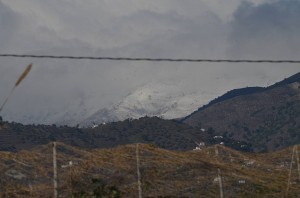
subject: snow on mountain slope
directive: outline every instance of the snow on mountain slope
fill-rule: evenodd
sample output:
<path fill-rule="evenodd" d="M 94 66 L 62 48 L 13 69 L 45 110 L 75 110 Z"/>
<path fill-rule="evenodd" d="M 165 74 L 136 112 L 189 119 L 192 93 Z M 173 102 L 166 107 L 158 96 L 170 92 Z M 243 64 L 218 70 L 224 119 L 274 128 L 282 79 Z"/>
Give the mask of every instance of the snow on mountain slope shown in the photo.
<path fill-rule="evenodd" d="M 156 83 L 152 82 L 139 88 L 127 96 L 116 105 L 109 108 L 105 108 L 101 109 L 94 114 L 90 117 L 81 123 L 82 126 L 90 126 L 93 124 L 97 124 L 105 122 L 117 121 L 124 120 L 128 118 L 136 119 L 145 116 L 158 116 L 163 117 L 167 119 L 179 118 L 187 115 L 209 100 L 216 93 L 212 93 L 204 92 L 206 93 L 185 92 L 179 89 L 176 85 L 168 84 Z"/>
<path fill-rule="evenodd" d="M 198 90 L 193 90 L 186 86 L 185 81 L 179 82 L 170 82 L 166 83 L 160 82 L 152 82 L 140 87 L 126 96 L 117 104 L 110 107 L 106 107 L 101 109 L 83 121 L 79 124 L 84 127 L 105 122 L 119 121 L 131 118 L 136 119 L 145 116 L 157 116 L 169 119 L 180 118 L 188 115 L 217 97 L 233 89 L 249 86 L 267 86 L 271 81 L 276 82 L 277 81 L 262 73 L 255 76 L 255 80 L 252 78 L 232 78 L 229 76 L 222 76 L 215 78 L 208 84 L 205 79 L 200 83 L 201 87 L 199 86 Z"/>
<path fill-rule="evenodd" d="M 131 118 L 135 119 L 145 116 L 157 116 L 169 119 L 185 117 L 207 103 L 230 90 L 247 86 L 265 86 L 272 82 L 277 81 L 262 73 L 254 77 L 245 78 L 244 76 L 233 78 L 231 76 L 221 75 L 217 76 L 208 75 L 207 78 L 201 78 L 195 79 L 199 85 L 198 87 L 191 87 L 188 79 L 165 80 L 149 82 L 129 93 L 129 90 L 123 90 L 123 97 L 106 95 L 111 92 L 101 93 L 94 93 L 86 94 L 81 92 L 77 94 L 70 100 L 59 101 L 50 106 L 47 103 L 34 106 L 34 112 L 31 105 L 23 111 L 28 113 L 10 111 L 18 108 L 13 106 L 7 107 L 7 112 L 4 111 L 2 115 L 5 120 L 19 122 L 26 124 L 51 124 L 75 126 L 78 124 L 83 127 L 86 127 L 105 122 L 119 121 Z M 101 103 L 106 97 L 110 97 L 110 103 Z M 211 80 L 206 79 L 211 77 Z"/>

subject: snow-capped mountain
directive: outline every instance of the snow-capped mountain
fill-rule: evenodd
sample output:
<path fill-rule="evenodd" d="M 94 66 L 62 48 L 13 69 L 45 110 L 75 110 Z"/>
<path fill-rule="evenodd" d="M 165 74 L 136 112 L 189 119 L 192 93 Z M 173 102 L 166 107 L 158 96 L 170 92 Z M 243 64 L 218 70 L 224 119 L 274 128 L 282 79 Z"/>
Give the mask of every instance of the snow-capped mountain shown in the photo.
<path fill-rule="evenodd" d="M 106 122 L 125 120 L 125 119 L 130 118 L 136 119 L 145 116 L 157 116 L 169 119 L 177 118 L 185 116 L 192 112 L 200 106 L 204 104 L 215 94 L 205 93 L 185 92 L 179 89 L 176 85 L 168 84 L 157 83 L 151 82 L 139 88 L 127 96 L 117 104 L 109 108 L 105 108 L 101 109 L 81 123 L 81 126 L 92 126 L 90 125 Z"/>
<path fill-rule="evenodd" d="M 213 83 L 208 83 L 206 79 L 200 79 L 199 85 L 196 89 L 190 87 L 186 80 L 178 81 L 167 81 L 169 80 L 148 82 L 126 95 L 124 90 L 124 96 L 119 96 L 117 93 L 115 99 L 110 95 L 106 97 L 112 98 L 110 103 L 101 103 L 106 96 L 105 94 L 93 93 L 88 94 L 80 92 L 70 100 L 54 102 L 57 105 L 50 105 L 46 103 L 38 104 L 34 106 L 35 110 L 33 111 L 30 105 L 24 107 L 21 112 L 16 110 L 20 109 L 11 105 L 7 107 L 7 112 L 4 111 L 2 115 L 4 120 L 19 122 L 25 124 L 51 124 L 75 126 L 78 124 L 83 127 L 87 127 L 103 123 L 104 122 L 121 121 L 130 118 L 135 119 L 146 116 L 157 116 L 169 119 L 185 117 L 213 99 L 235 88 L 243 87 L 248 85 L 253 86 L 259 85 L 263 86 L 267 85 L 270 78 L 262 74 L 255 77 L 255 81 L 251 78 L 247 79 L 233 78 L 226 76 L 222 76 L 213 79 Z"/>

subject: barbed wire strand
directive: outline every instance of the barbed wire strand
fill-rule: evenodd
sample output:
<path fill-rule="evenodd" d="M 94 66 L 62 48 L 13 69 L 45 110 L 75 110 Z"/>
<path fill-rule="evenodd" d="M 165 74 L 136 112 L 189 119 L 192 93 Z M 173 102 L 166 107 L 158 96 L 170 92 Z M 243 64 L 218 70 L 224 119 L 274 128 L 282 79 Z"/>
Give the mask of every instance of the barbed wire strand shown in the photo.
<path fill-rule="evenodd" d="M 295 64 L 300 63 L 300 60 L 267 60 L 260 59 L 255 60 L 247 59 L 189 59 L 181 58 L 183 59 L 175 58 L 141 58 L 119 57 L 111 57 L 83 56 L 63 56 L 49 55 L 45 55 L 17 54 L 0 54 L 0 57 L 5 57 L 26 58 L 34 58 L 43 59 L 41 58 L 50 59 L 64 59 L 85 60 L 102 60 L 123 61 L 138 61 L 159 62 L 201 62 L 222 63 L 220 62 L 229 63 L 284 63 Z"/>

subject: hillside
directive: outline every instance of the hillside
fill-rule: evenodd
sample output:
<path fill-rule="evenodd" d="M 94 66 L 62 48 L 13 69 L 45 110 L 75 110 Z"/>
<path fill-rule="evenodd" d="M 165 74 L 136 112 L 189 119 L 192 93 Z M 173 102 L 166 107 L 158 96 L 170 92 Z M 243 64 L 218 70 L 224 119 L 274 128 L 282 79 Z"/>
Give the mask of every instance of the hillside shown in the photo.
<path fill-rule="evenodd" d="M 248 87 L 244 88 L 236 89 L 230 91 L 219 97 L 214 99 L 207 104 L 201 107 L 196 111 L 187 116 L 180 120 L 182 120 L 183 121 L 189 118 L 198 112 L 207 108 L 213 105 L 223 101 L 228 100 L 235 97 L 245 95 L 254 94 L 252 93 L 257 93 L 264 90 L 264 88 L 260 87 Z"/>
<path fill-rule="evenodd" d="M 218 173 L 222 177 L 224 197 L 285 197 L 300 197 L 300 188 L 296 163 L 293 163 L 291 171 L 290 184 L 287 192 L 287 185 L 293 148 L 289 148 L 273 153 L 258 154 L 238 152 L 222 146 L 210 147 L 203 150 L 183 152 L 164 150 L 151 145 L 139 144 L 139 150 L 141 185 L 144 197 L 219 197 L 219 186 Z M 72 193 L 76 197 L 90 197 L 97 195 L 107 197 L 137 197 L 136 145 L 130 145 L 122 146 L 111 149 L 85 150 L 58 143 L 57 148 L 58 178 L 58 192 L 61 197 L 71 197 Z M 53 194 L 52 181 L 53 174 L 52 159 L 52 144 L 40 146 L 28 151 L 24 150 L 16 153 L 0 152 L 0 169 L 1 197 L 49 197 Z"/>
<path fill-rule="evenodd" d="M 206 129 L 211 128 L 215 135 L 221 135 L 246 142 L 251 143 L 255 151 L 274 151 L 292 145 L 300 143 L 300 116 L 300 73 L 293 76 L 266 88 L 247 88 L 233 91 L 226 94 L 213 101 L 209 104 L 201 108 L 181 121 L 192 126 L 200 126 Z"/>
<path fill-rule="evenodd" d="M 229 91 L 223 95 L 214 99 L 207 104 L 202 106 L 198 110 L 187 116 L 182 119 L 183 121 L 187 119 L 198 112 L 207 108 L 215 104 L 223 101 L 228 100 L 235 97 L 246 95 L 248 95 L 261 92 L 282 86 L 298 82 L 299 84 L 300 82 L 300 72 L 296 74 L 279 82 L 275 83 L 275 84 L 265 88 L 263 87 L 248 87 L 236 89 Z"/>
<path fill-rule="evenodd" d="M 213 138 L 212 134 L 201 131 L 201 129 L 197 127 L 192 127 L 186 124 L 171 120 L 166 120 L 156 117 L 146 117 L 135 120 L 128 120 L 99 125 L 92 128 L 79 128 L 63 126 L 58 127 L 54 125 L 24 125 L 17 123 L 11 123 L 3 122 L 0 135 L 0 150 L 5 151 L 18 151 L 24 149 L 30 149 L 40 145 L 46 144 L 52 141 L 60 141 L 70 145 L 85 148 L 109 148 L 121 145 L 136 143 L 144 143 L 153 144 L 165 149 L 178 150 L 191 150 L 196 147 L 196 142 L 204 142 L 208 145 L 219 143 L 222 141 L 233 148 L 248 151 L 252 150 L 251 145 L 246 144 L 243 142 L 236 141 L 230 138 L 226 138 L 219 140 Z M 242 148 L 241 145 L 248 145 Z"/>

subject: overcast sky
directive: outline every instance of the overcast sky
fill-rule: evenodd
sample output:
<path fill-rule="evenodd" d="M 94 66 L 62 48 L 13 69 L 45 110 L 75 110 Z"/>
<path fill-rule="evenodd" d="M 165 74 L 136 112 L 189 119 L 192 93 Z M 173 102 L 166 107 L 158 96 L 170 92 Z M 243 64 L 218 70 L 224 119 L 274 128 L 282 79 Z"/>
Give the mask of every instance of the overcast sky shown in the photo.
<path fill-rule="evenodd" d="M 300 45 L 300 0 L 149 0 L 4 0 L 0 0 L 0 53 L 39 54 L 59 55 L 144 57 L 167 58 L 213 58 L 258 59 L 299 59 Z M 0 102 L 5 97 L 22 71 L 29 63 L 33 62 L 34 66 L 32 71 L 22 85 L 18 88 L 5 108 L 3 114 L 19 122 L 24 114 L 34 116 L 41 115 L 45 116 L 51 108 L 54 113 L 71 105 L 76 106 L 81 102 L 82 108 L 101 108 L 116 103 L 129 93 L 150 82 L 174 83 L 178 85 L 179 91 L 196 92 L 210 91 L 217 94 L 222 93 L 234 88 L 249 86 L 265 86 L 300 71 L 300 65 L 276 64 L 221 64 L 199 63 L 159 63 L 139 62 L 47 60 L 4 58 L 0 58 Z"/>

